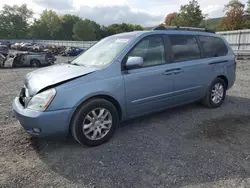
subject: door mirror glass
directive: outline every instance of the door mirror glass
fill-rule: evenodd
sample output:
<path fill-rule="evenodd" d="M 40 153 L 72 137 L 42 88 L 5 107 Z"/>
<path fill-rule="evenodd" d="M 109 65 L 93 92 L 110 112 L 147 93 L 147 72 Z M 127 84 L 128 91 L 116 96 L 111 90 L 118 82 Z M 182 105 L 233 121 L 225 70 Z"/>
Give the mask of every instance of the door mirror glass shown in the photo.
<path fill-rule="evenodd" d="M 133 57 L 128 57 L 128 59 L 126 63 L 126 68 L 128 69 L 132 69 L 142 67 L 143 63 L 143 58 L 141 57 L 135 56 Z"/>

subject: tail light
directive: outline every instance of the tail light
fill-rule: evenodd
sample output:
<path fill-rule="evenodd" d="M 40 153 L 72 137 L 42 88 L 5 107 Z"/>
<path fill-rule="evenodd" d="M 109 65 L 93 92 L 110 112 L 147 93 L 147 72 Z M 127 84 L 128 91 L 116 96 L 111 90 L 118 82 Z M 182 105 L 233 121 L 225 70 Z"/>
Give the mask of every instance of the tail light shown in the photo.
<path fill-rule="evenodd" d="M 235 63 L 235 73 L 236 71 L 238 60 L 237 59 L 237 55 L 235 55 L 235 61 L 234 59 Z"/>

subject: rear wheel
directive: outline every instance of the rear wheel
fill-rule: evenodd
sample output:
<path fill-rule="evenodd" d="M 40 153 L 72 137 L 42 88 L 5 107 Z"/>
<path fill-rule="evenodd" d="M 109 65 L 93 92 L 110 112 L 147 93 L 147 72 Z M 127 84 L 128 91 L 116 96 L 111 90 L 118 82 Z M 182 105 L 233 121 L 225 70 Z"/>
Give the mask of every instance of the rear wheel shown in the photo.
<path fill-rule="evenodd" d="M 220 106 L 221 106 L 224 101 L 226 94 L 226 85 L 224 80 L 220 78 L 216 78 L 209 88 L 209 89 L 206 96 L 203 101 L 203 103 L 207 106 L 211 108 L 216 108 Z"/>
<path fill-rule="evenodd" d="M 102 99 L 92 99 L 86 103 L 81 106 L 77 111 L 72 120 L 71 127 L 71 132 L 73 136 L 80 144 L 90 146 L 96 146 L 101 144 L 109 140 L 113 135 L 118 124 L 118 114 L 116 109 L 113 104 L 106 100 Z"/>
<path fill-rule="evenodd" d="M 40 67 L 40 62 L 37 60 L 32 60 L 30 64 L 32 67 Z"/>

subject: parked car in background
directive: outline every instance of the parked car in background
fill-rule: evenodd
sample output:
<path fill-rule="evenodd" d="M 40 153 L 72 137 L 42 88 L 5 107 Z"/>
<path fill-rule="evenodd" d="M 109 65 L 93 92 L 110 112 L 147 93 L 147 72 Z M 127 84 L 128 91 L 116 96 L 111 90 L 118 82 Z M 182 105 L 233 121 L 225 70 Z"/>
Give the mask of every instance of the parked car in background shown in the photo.
<path fill-rule="evenodd" d="M 6 56 L 4 56 L 4 55 L 0 53 L 0 67 L 4 67 L 5 59 L 6 61 Z"/>
<path fill-rule="evenodd" d="M 19 49 L 19 50 L 24 51 L 29 51 L 33 48 L 33 44 L 29 43 L 23 43 L 23 45 L 22 43 Z"/>
<path fill-rule="evenodd" d="M 19 50 L 22 44 L 23 43 L 15 43 L 11 45 L 11 49 L 15 50 Z"/>
<path fill-rule="evenodd" d="M 16 43 L 12 44 L 11 43 L 10 49 L 13 49 L 13 51 L 16 47 Z"/>
<path fill-rule="evenodd" d="M 70 132 L 80 144 L 91 146 L 99 145 L 110 139 L 114 133 L 119 122 L 154 112 L 196 101 L 201 101 L 210 108 L 216 108 L 222 105 L 226 95 L 226 91 L 232 87 L 235 80 L 236 62 L 234 53 L 229 44 L 220 36 L 209 30 L 197 28 L 184 28 L 178 27 L 172 28 L 158 27 L 151 31 L 138 31 L 111 36 L 102 40 L 80 55 L 68 64 L 61 64 L 35 71 L 30 73 L 25 77 L 24 86 L 21 90 L 19 97 L 15 98 L 13 106 L 16 117 L 27 132 L 34 136 L 68 135 Z"/>
<path fill-rule="evenodd" d="M 9 49 L 11 45 L 11 42 L 9 41 L 2 41 L 1 40 L 0 45 L 6 45 Z"/>
<path fill-rule="evenodd" d="M 33 44 L 31 51 L 34 52 L 42 52 L 44 50 L 44 46 L 36 44 L 34 46 Z"/>
<path fill-rule="evenodd" d="M 43 50 L 45 52 L 50 52 L 54 55 L 58 55 L 62 53 L 64 50 L 65 52 L 66 47 L 64 46 L 57 46 L 53 45 L 51 46 L 50 45 L 46 46 Z"/>
<path fill-rule="evenodd" d="M 9 50 L 8 46 L 4 45 L 0 45 L 0 53 L 5 56 L 7 56 L 9 52 Z"/>
<path fill-rule="evenodd" d="M 82 48 L 72 47 L 68 47 L 62 55 L 69 56 L 76 56 L 83 52 L 85 50 Z"/>
<path fill-rule="evenodd" d="M 13 60 L 12 67 L 38 67 L 50 65 L 55 64 L 53 63 L 57 60 L 56 59 L 51 53 L 34 53 L 28 52 L 26 53 L 18 53 L 14 55 Z"/>

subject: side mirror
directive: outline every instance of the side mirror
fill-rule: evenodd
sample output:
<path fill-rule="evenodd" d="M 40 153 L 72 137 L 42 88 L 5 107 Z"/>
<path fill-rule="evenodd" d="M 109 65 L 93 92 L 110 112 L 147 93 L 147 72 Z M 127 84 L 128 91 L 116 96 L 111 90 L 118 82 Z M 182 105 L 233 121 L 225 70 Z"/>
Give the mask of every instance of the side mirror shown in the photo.
<path fill-rule="evenodd" d="M 132 69 L 142 67 L 143 63 L 143 58 L 141 57 L 137 57 L 133 56 L 135 57 L 128 57 L 128 59 L 126 63 L 126 68 L 128 69 Z"/>

